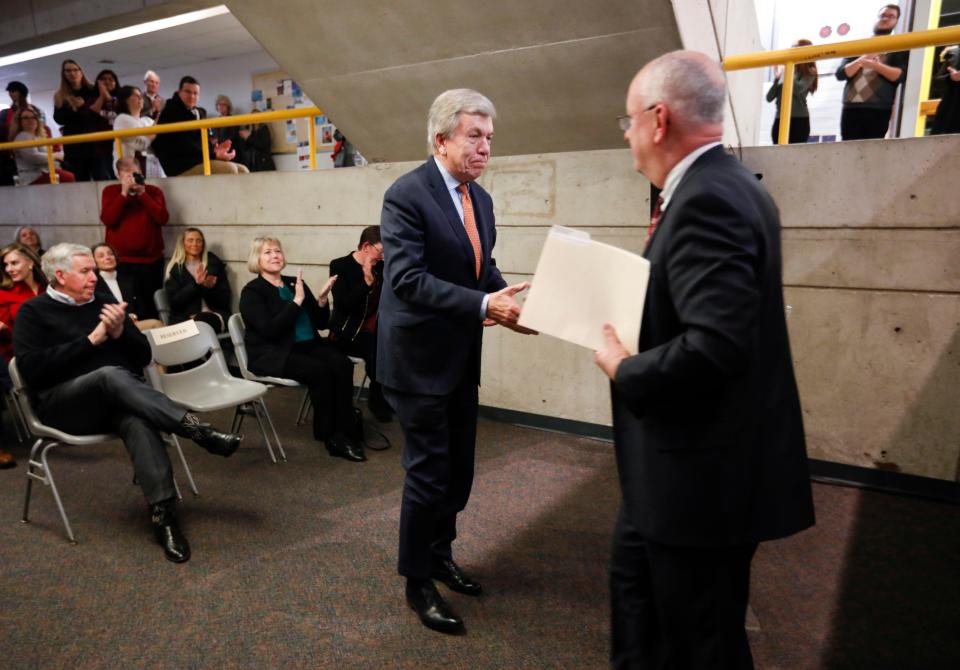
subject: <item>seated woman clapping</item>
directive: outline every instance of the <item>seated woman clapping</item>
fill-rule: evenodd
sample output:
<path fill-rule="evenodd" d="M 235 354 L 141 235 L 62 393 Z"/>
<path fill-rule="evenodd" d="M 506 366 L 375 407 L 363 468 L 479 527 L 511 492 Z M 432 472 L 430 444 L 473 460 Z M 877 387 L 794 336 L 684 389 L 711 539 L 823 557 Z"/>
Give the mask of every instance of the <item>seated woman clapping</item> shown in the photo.
<path fill-rule="evenodd" d="M 92 248 L 93 256 L 97 269 L 98 281 L 95 291 L 115 300 L 119 303 L 128 303 L 127 314 L 141 332 L 153 328 L 162 327 L 163 323 L 157 319 L 139 319 L 138 314 L 143 311 L 142 301 L 152 299 L 152 296 L 141 296 L 136 294 L 134 278 L 128 277 L 118 271 L 118 264 L 115 251 L 112 246 L 106 243 L 99 243 Z"/>
<path fill-rule="evenodd" d="M 316 299 L 302 278 L 302 271 L 295 277 L 280 274 L 286 265 L 280 240 L 272 237 L 258 237 L 253 242 L 248 260 L 248 269 L 259 276 L 244 286 L 240 299 L 240 311 L 246 326 L 246 344 L 250 370 L 255 374 L 288 378 L 301 382 L 308 387 L 314 408 L 313 431 L 315 439 L 324 441 L 329 453 L 353 461 L 366 461 L 361 443 L 353 433 L 354 411 L 352 401 L 353 371 L 350 359 L 325 339 L 320 337 L 317 331 L 327 327 L 330 315 L 329 294 L 336 277 L 330 277 Z"/>
<path fill-rule="evenodd" d="M 212 326 L 218 334 L 226 331 L 226 322 L 231 312 L 231 291 L 224 262 L 207 249 L 204 236 L 200 229 L 189 227 L 179 236 L 171 259 L 167 266 L 164 287 L 171 306 L 170 323 L 177 323 L 191 319 L 202 321 Z"/>

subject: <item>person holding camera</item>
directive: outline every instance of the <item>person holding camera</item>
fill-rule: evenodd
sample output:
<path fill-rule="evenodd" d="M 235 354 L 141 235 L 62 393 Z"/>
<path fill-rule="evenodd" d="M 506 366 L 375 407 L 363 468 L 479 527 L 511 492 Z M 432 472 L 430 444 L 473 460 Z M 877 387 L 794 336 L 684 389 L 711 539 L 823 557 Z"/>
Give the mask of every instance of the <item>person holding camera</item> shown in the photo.
<path fill-rule="evenodd" d="M 945 48 L 942 52 L 940 57 L 941 65 L 934 78 L 934 86 L 941 88 L 940 101 L 934 119 L 931 131 L 931 135 L 956 133 L 960 133 L 960 44 Z"/>
<path fill-rule="evenodd" d="M 330 328 L 330 338 L 345 355 L 363 357 L 370 382 L 368 408 L 379 422 L 389 422 L 392 418 L 392 410 L 384 398 L 381 385 L 376 380 L 376 325 L 382 283 L 383 249 L 379 225 L 365 227 L 361 234 L 357 250 L 330 262 L 330 275 L 339 277 L 332 289 L 334 305 Z"/>
<path fill-rule="evenodd" d="M 119 261 L 117 272 L 131 279 L 137 296 L 152 296 L 155 291 L 163 287 L 164 249 L 161 227 L 166 224 L 169 218 L 164 195 L 160 188 L 146 184 L 137 162 L 133 156 L 126 156 L 116 162 L 116 172 L 120 183 L 108 185 L 102 195 L 101 220 L 106 227 L 106 243 L 115 249 Z M 159 318 L 152 300 L 144 299 L 141 308 L 140 319 Z"/>

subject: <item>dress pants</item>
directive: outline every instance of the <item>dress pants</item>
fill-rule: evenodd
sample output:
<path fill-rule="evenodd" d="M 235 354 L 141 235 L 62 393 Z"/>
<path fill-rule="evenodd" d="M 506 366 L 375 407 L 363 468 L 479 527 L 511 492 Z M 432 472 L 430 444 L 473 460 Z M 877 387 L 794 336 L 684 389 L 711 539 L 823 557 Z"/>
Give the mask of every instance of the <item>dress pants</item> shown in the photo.
<path fill-rule="evenodd" d="M 317 338 L 313 340 L 295 343 L 284 366 L 282 376 L 302 383 L 308 387 L 313 407 L 313 432 L 315 440 L 326 440 L 337 433 L 350 434 L 354 422 L 353 401 L 353 366 L 347 356 L 326 340 Z"/>
<path fill-rule="evenodd" d="M 478 403 L 478 388 L 476 379 L 469 375 L 449 395 L 439 396 L 411 394 L 384 387 L 385 398 L 392 407 L 403 429 L 405 442 L 401 461 L 406 473 L 401 510 L 398 573 L 409 578 L 429 579 L 435 564 L 452 557 L 451 546 L 457 534 L 456 523 L 457 514 L 465 508 L 472 488 Z"/>
<path fill-rule="evenodd" d="M 138 304 L 135 309 L 139 319 L 158 319 L 159 315 L 153 299 L 154 293 L 163 287 L 164 262 L 162 258 L 154 263 L 120 263 L 118 271 L 133 278 L 134 290 Z"/>
<path fill-rule="evenodd" d="M 841 140 L 882 139 L 886 136 L 890 123 L 892 110 L 888 109 L 874 109 L 855 107 L 843 107 L 841 115 Z"/>
<path fill-rule="evenodd" d="M 722 547 L 671 547 L 652 542 L 641 536 L 621 506 L 614 534 L 611 574 L 612 634 L 611 663 L 615 669 L 700 670 L 748 670 L 754 666 L 744 625 L 749 592 L 750 564 L 757 544 Z"/>
<path fill-rule="evenodd" d="M 107 366 L 39 392 L 38 417 L 48 425 L 72 434 L 118 433 L 131 458 L 136 478 L 149 505 L 176 497 L 171 461 L 159 432 L 174 433 L 187 411 L 124 368 L 116 366 Z"/>

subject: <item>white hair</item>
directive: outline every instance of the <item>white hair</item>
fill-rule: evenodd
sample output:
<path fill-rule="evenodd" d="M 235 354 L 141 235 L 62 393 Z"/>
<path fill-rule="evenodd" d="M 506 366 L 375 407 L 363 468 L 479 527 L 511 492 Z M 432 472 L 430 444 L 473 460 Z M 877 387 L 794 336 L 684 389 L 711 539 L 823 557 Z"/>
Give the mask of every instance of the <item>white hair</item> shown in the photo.
<path fill-rule="evenodd" d="M 717 64 L 707 59 L 700 52 L 682 51 L 673 51 L 653 60 L 644 68 L 645 72 L 638 88 L 644 105 L 662 102 L 683 121 L 693 124 L 721 124 L 723 120 L 724 105 L 726 100 L 726 83 L 723 72 Z"/>
<path fill-rule="evenodd" d="M 152 70 L 147 70 L 145 73 L 143 79 L 145 83 L 147 81 L 146 80 L 152 76 L 158 80 L 160 79 L 156 72 Z"/>
<path fill-rule="evenodd" d="M 70 272 L 73 268 L 73 258 L 79 256 L 93 257 L 90 247 L 72 243 L 58 243 L 45 252 L 41 259 L 42 271 L 50 283 L 56 284 L 56 271 Z"/>
<path fill-rule="evenodd" d="M 428 118 L 427 139 L 428 153 L 432 154 L 437 151 L 436 136 L 439 134 L 448 139 L 459 125 L 459 114 L 477 114 L 496 119 L 496 110 L 492 102 L 483 95 L 473 89 L 451 89 L 440 94 L 433 102 L 430 108 Z"/>

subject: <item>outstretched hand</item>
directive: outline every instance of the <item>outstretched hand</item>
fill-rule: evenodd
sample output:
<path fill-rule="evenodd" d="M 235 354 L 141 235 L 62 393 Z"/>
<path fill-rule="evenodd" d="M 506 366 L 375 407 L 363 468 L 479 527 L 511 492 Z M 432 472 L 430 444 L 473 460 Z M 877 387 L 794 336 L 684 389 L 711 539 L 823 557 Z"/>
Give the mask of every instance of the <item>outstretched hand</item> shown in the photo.
<path fill-rule="evenodd" d="M 622 343 L 614 327 L 607 322 L 603 327 L 603 333 L 604 343 L 601 349 L 595 351 L 595 362 L 612 381 L 615 378 L 617 370 L 621 362 L 630 355 Z"/>
<path fill-rule="evenodd" d="M 505 288 L 493 293 L 489 294 L 485 324 L 488 320 L 522 334 L 537 334 L 536 331 L 517 325 L 521 309 L 515 298 L 517 294 L 529 288 L 530 282 L 523 282 Z"/>
<path fill-rule="evenodd" d="M 302 274 L 303 274 L 302 269 L 298 271 L 296 279 L 293 302 L 298 305 L 302 305 L 305 298 L 305 289 Z"/>
<path fill-rule="evenodd" d="M 324 307 L 328 304 L 330 291 L 337 280 L 338 275 L 333 275 L 326 281 L 317 298 L 319 306 Z"/>

